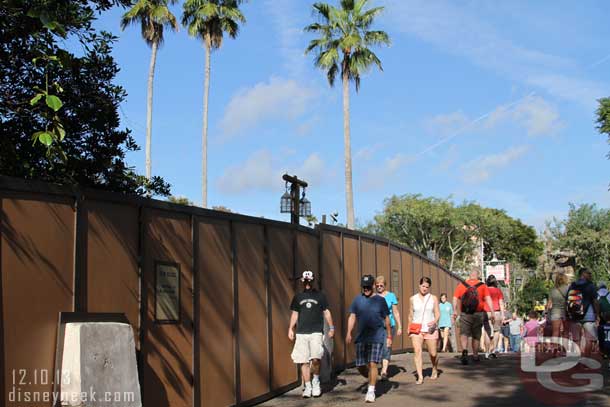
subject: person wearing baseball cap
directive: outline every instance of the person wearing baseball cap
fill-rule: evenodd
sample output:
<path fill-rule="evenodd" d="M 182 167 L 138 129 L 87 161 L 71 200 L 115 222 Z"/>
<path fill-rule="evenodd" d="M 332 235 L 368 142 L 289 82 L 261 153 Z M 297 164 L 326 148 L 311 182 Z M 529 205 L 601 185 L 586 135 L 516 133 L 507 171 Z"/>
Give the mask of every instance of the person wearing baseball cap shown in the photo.
<path fill-rule="evenodd" d="M 319 397 L 321 393 L 319 373 L 320 373 L 320 361 L 324 353 L 323 340 L 324 318 L 329 326 L 329 337 L 333 338 L 335 330 L 326 297 L 323 292 L 316 290 L 313 286 L 314 276 L 312 271 L 307 270 L 302 273 L 301 281 L 303 285 L 303 291 L 295 295 L 291 303 L 290 309 L 292 310 L 288 334 L 289 341 L 296 341 L 291 356 L 295 364 L 299 364 L 304 385 L 302 398 Z"/>
<path fill-rule="evenodd" d="M 383 297 L 375 294 L 373 288 L 376 279 L 371 275 L 364 275 L 361 280 L 362 293 L 354 299 L 349 309 L 348 325 L 346 339 L 347 344 L 352 343 L 352 332 L 357 321 L 358 323 L 358 332 L 355 340 L 356 350 L 356 365 L 359 371 L 363 376 L 368 378 L 369 384 L 365 398 L 365 402 L 375 402 L 375 387 L 377 380 L 377 370 L 382 358 L 385 347 L 392 347 L 392 338 L 388 307 Z"/>

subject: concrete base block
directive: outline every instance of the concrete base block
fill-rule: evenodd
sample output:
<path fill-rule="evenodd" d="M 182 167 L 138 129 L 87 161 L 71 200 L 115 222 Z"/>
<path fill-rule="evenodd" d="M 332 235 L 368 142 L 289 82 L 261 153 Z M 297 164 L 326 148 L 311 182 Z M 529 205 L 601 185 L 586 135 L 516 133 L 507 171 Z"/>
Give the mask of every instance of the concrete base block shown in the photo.
<path fill-rule="evenodd" d="M 89 323 L 69 323 L 65 325 L 61 378 L 60 389 L 62 406 L 104 406 L 142 407 L 135 351 L 135 345 L 132 327 L 127 323 L 91 322 Z"/>

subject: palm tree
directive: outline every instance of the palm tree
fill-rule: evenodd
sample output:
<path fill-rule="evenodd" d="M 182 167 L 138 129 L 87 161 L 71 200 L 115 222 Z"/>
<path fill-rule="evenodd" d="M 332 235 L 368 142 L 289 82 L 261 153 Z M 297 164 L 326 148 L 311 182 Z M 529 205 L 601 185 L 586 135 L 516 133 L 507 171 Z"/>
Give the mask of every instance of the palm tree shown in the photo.
<path fill-rule="evenodd" d="M 208 109 L 211 62 L 211 50 L 221 48 L 225 32 L 233 39 L 238 35 L 240 23 L 245 23 L 245 17 L 239 9 L 242 0 L 185 0 L 182 23 L 188 29 L 189 35 L 199 38 L 203 41 L 205 49 L 205 69 L 203 111 L 202 148 L 202 206 L 207 208 L 207 155 Z"/>
<path fill-rule="evenodd" d="M 121 29 L 124 30 L 128 25 L 140 23 L 142 36 L 146 42 L 152 49 L 150 62 L 148 79 L 147 100 L 146 141 L 146 179 L 151 180 L 151 151 L 153 85 L 157 51 L 159 46 L 162 45 L 164 39 L 163 34 L 165 26 L 177 31 L 178 25 L 176 18 L 171 12 L 168 7 L 169 4 L 174 4 L 177 0 L 137 0 L 132 4 L 132 8 L 123 15 L 121 21 Z"/>
<path fill-rule="evenodd" d="M 376 7 L 364 10 L 370 0 L 340 0 L 340 8 L 324 3 L 317 3 L 313 5 L 314 13 L 318 18 L 318 22 L 311 24 L 304 31 L 316 33 L 320 37 L 311 41 L 304 53 L 308 54 L 315 50 L 315 66 L 326 71 L 330 87 L 334 85 L 336 77 L 340 72 L 343 86 L 343 110 L 346 206 L 347 212 L 347 227 L 353 230 L 355 223 L 353 197 L 350 128 L 349 91 L 349 81 L 354 82 L 357 93 L 360 86 L 361 73 L 365 72 L 374 64 L 382 71 L 381 61 L 369 48 L 376 45 L 390 45 L 389 35 L 383 31 L 374 31 L 370 30 L 376 16 L 380 14 L 385 7 Z"/>

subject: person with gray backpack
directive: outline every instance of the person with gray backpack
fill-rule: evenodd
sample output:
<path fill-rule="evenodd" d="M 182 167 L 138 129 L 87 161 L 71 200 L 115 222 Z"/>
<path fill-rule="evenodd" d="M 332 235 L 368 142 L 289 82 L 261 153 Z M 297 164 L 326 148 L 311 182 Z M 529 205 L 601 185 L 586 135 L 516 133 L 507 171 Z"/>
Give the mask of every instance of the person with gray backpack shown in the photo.
<path fill-rule="evenodd" d="M 582 334 L 584 331 L 585 344 L 583 356 L 591 356 L 594 343 L 598 341 L 598 333 L 596 327 L 596 323 L 600 314 L 599 303 L 597 299 L 597 290 L 592 280 L 592 275 L 591 271 L 585 268 L 581 268 L 578 273 L 579 277 L 578 280 L 570 284 L 566 297 L 566 315 L 570 331 L 572 335 L 572 341 L 580 347 Z"/>

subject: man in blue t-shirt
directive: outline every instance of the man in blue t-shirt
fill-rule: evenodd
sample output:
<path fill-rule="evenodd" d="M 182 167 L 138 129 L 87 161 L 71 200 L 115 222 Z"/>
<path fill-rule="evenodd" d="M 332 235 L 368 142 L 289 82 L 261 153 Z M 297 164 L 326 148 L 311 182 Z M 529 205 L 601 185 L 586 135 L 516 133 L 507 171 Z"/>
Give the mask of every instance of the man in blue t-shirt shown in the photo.
<path fill-rule="evenodd" d="M 375 278 L 371 275 L 364 275 L 361 280 L 362 294 L 355 298 L 349 308 L 348 326 L 347 330 L 346 343 L 351 343 L 353 328 L 358 321 L 358 333 L 355 340 L 356 348 L 356 365 L 360 373 L 370 381 L 365 399 L 366 402 L 375 402 L 375 387 L 377 379 L 377 366 L 382 360 L 383 351 L 385 346 L 392 347 L 392 338 L 388 307 L 384 298 L 374 293 L 373 288 Z"/>

